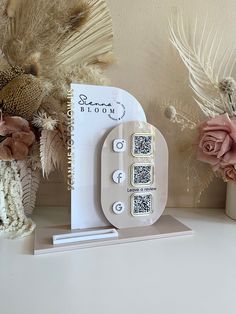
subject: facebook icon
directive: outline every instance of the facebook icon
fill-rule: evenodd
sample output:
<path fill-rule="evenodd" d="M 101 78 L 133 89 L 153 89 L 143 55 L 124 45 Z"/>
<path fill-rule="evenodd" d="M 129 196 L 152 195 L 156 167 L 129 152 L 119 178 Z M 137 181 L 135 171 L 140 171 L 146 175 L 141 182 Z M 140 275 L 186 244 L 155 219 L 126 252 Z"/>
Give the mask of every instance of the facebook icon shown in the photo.
<path fill-rule="evenodd" d="M 126 175 L 125 177 L 125 172 L 121 170 L 116 170 L 113 174 L 113 181 L 118 184 L 122 183 L 125 179 Z"/>

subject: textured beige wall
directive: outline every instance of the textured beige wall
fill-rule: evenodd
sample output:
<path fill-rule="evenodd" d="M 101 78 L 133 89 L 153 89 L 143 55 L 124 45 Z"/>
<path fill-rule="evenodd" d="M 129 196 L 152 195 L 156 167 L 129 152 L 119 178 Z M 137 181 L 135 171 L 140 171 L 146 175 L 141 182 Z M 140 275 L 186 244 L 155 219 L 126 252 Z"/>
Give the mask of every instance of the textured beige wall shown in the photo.
<path fill-rule="evenodd" d="M 178 9 L 183 9 L 186 20 L 193 20 L 197 14 L 201 17 L 205 17 L 208 13 L 209 24 L 221 31 L 224 30 L 224 41 L 225 45 L 235 40 L 236 14 L 236 0 L 230 0 L 160 0 L 107 0 L 110 8 L 114 27 L 114 50 L 119 62 L 109 69 L 108 73 L 113 85 L 126 89 L 138 99 L 145 108 L 149 121 L 157 126 L 166 137 L 170 150 L 170 181 L 168 206 L 193 207 L 193 194 L 186 191 L 187 185 L 182 156 L 176 147 L 176 141 L 181 140 L 181 133 L 176 133 L 177 128 L 167 122 L 158 110 L 158 105 L 168 100 L 176 100 L 193 105 L 192 93 L 188 85 L 188 73 L 168 40 L 168 17 Z M 54 174 L 50 182 L 44 183 L 41 187 L 38 200 L 39 205 L 54 204 L 62 205 L 69 201 L 60 179 Z M 200 205 L 208 207 L 223 207 L 225 199 L 225 185 L 219 180 L 215 180 L 203 197 Z"/>

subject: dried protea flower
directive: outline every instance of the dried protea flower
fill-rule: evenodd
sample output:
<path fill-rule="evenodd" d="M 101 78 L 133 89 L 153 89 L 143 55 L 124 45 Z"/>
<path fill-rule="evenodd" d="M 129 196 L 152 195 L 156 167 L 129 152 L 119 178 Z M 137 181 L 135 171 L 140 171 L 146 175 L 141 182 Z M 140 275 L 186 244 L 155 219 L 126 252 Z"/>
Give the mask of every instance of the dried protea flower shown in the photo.
<path fill-rule="evenodd" d="M 219 82 L 219 90 L 224 94 L 231 95 L 229 96 L 233 95 L 233 94 L 236 89 L 236 82 L 232 77 L 228 77 L 223 79 Z"/>

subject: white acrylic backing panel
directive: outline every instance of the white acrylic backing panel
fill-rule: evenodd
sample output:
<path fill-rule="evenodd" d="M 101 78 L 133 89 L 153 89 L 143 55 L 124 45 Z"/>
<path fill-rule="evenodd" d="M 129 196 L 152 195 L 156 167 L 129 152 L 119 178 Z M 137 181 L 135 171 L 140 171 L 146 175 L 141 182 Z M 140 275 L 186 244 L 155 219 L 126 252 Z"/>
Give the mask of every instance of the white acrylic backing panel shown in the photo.
<path fill-rule="evenodd" d="M 121 229 L 125 228 L 145 226 L 151 225 L 159 219 L 165 208 L 167 200 L 168 188 L 168 150 L 166 142 L 160 131 L 149 123 L 134 121 L 132 122 L 123 123 L 111 130 L 104 142 L 102 150 L 101 171 L 101 201 L 104 214 L 109 222 L 114 226 Z"/>
<path fill-rule="evenodd" d="M 100 196 L 101 190 L 100 186 L 101 178 L 101 148 L 106 136 L 111 129 L 122 122 L 133 121 L 147 121 L 142 107 L 136 99 L 129 93 L 121 89 L 112 87 L 75 84 L 71 84 L 72 94 L 73 92 L 72 101 L 73 119 L 74 129 L 72 133 L 72 140 L 75 142 L 72 148 L 74 177 L 73 188 L 71 195 L 71 229 L 79 229 L 108 226 L 109 224 L 104 215 L 101 208 Z"/>

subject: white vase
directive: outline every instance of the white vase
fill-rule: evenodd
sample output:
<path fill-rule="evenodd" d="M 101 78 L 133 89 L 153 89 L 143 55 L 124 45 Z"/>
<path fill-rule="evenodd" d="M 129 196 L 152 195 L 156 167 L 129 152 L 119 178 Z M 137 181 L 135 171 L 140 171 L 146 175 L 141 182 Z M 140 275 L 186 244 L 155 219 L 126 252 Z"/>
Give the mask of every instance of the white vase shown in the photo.
<path fill-rule="evenodd" d="M 236 184 L 228 182 L 227 185 L 226 202 L 226 207 L 225 209 L 226 215 L 235 220 L 236 220 Z"/>

